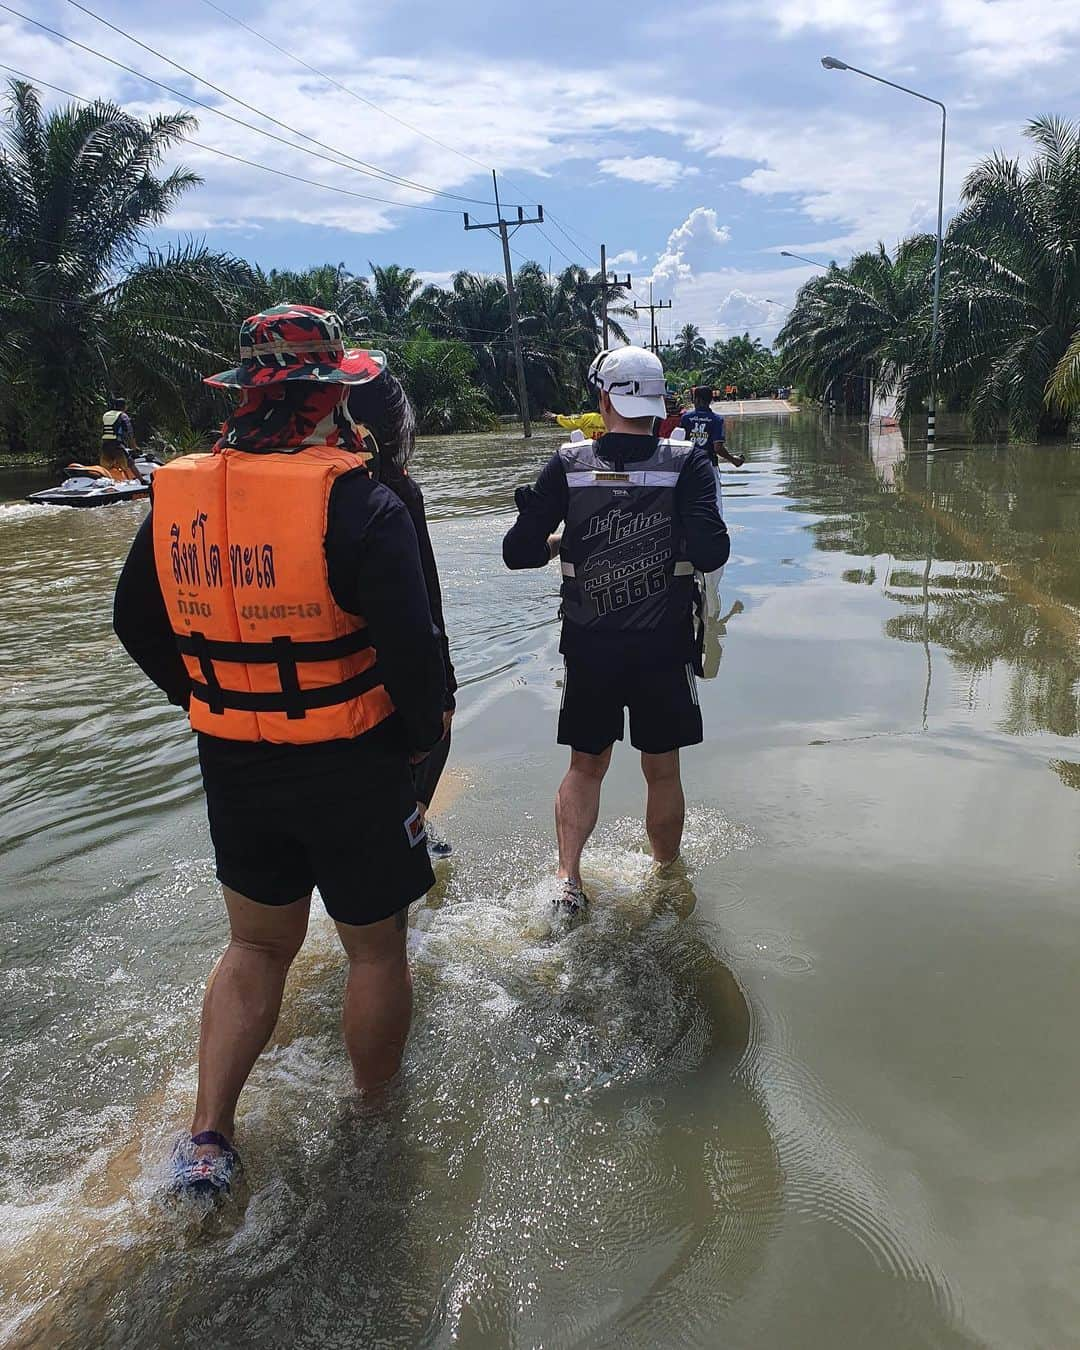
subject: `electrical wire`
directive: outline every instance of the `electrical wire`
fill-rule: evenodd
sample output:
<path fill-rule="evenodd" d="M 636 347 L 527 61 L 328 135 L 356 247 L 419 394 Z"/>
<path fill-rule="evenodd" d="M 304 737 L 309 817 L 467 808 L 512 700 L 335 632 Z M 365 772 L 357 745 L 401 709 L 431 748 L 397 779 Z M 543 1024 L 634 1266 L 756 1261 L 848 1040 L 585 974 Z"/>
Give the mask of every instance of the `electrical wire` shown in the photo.
<path fill-rule="evenodd" d="M 202 0 L 206 6 L 227 18 L 272 48 L 359 102 L 450 153 L 455 154 L 489 173 L 491 167 L 463 151 L 442 141 L 355 91 L 277 43 L 212 0 Z"/>
<path fill-rule="evenodd" d="M 489 204 L 483 199 L 467 197 L 437 189 L 369 163 L 335 147 L 327 144 L 249 103 L 172 59 L 131 34 L 126 32 L 77 0 L 66 0 L 69 5 L 92 18 L 107 28 L 178 71 L 274 125 L 356 165 L 366 174 L 408 189 L 470 203 Z"/>
<path fill-rule="evenodd" d="M 404 208 L 436 213 L 457 215 L 455 208 L 440 208 L 417 203 L 410 203 L 357 192 L 346 188 L 313 180 L 245 158 L 184 136 L 185 143 L 231 161 L 306 185 L 354 198 Z M 0 62 L 0 69 L 84 104 L 92 104 L 94 101 Z M 63 242 L 58 239 L 50 242 Z"/>
<path fill-rule="evenodd" d="M 87 45 L 0 2 L 0 9 L 37 27 L 71 45 L 147 83 L 162 89 L 185 102 L 201 108 L 290 149 L 321 159 L 338 167 L 360 173 L 365 171 L 314 150 L 308 149 L 231 114 L 181 91 Z M 390 200 L 391 205 L 424 209 L 420 204 Z M 440 193 L 438 189 L 414 188 L 435 195 L 455 195 Z"/>
<path fill-rule="evenodd" d="M 453 336 L 444 338 L 428 336 L 395 335 L 383 333 L 359 334 L 350 335 L 356 341 L 376 345 L 380 343 L 406 343 L 424 345 L 439 345 L 454 343 L 476 348 L 511 349 L 514 342 L 509 335 L 484 340 Z M 186 325 L 193 331 L 208 327 L 226 329 L 236 334 L 238 328 L 238 320 L 205 316 L 195 317 L 191 315 L 159 310 L 124 308 L 125 315 L 137 319 L 165 321 L 175 321 Z M 94 298 L 74 297 L 60 298 L 39 293 L 22 291 L 0 284 L 0 293 L 14 300 L 35 301 L 57 308 L 79 306 L 89 309 L 94 303 Z M 540 341 L 523 336 L 528 350 L 552 355 L 564 351 L 580 351 L 574 344 Z M 485 330 L 494 333 L 505 333 L 507 330 Z"/>
<path fill-rule="evenodd" d="M 490 171 L 491 167 L 469 154 L 433 136 L 370 99 L 363 96 L 253 27 L 212 0 L 201 0 L 207 7 L 231 21 L 273 49 L 352 98 L 441 148 L 486 171 Z M 598 260 L 586 251 L 582 252 L 580 240 L 586 237 L 579 233 L 576 241 L 550 209 L 547 217 L 585 261 L 599 267 Z M 569 257 L 541 230 L 548 242 L 572 265 L 577 265 L 576 260 Z M 508 178 L 508 182 L 525 195 L 525 190 Z"/>

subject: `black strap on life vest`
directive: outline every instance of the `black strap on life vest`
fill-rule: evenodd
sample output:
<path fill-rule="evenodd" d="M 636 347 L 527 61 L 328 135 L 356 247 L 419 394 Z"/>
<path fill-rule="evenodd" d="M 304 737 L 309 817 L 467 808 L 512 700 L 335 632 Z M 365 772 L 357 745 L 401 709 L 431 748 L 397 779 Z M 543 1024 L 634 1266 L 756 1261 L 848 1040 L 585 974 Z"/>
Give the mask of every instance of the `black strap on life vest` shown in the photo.
<path fill-rule="evenodd" d="M 376 665 L 342 682 L 309 690 L 300 689 L 297 663 L 336 660 L 369 648 L 372 642 L 366 630 L 361 629 L 337 638 L 310 642 L 295 641 L 287 636 L 275 638 L 268 642 L 232 642 L 210 639 L 198 632 L 176 636 L 179 651 L 198 660 L 204 682 L 191 681 L 191 695 L 207 705 L 212 714 L 222 714 L 226 709 L 255 712 L 284 712 L 289 720 L 302 720 L 310 710 L 336 705 L 360 696 L 381 684 L 381 676 Z M 214 662 L 253 665 L 277 665 L 281 691 L 252 692 L 223 688 L 218 677 Z"/>

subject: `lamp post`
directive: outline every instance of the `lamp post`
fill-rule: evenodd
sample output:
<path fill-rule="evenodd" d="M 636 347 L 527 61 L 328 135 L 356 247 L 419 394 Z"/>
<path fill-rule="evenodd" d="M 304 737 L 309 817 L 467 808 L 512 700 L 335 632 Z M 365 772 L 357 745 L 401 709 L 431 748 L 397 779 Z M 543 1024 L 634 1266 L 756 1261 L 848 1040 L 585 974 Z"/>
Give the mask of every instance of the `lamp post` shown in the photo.
<path fill-rule="evenodd" d="M 823 268 L 821 269 L 828 271 L 829 267 L 825 264 L 786 250 L 780 250 L 780 256 L 797 259 L 816 267 Z"/>
<path fill-rule="evenodd" d="M 935 449 L 936 425 L 936 390 L 942 243 L 943 202 L 947 111 L 944 103 L 925 94 L 848 64 L 832 56 L 821 57 L 821 64 L 827 70 L 849 71 L 934 105 L 941 110 L 941 130 L 937 233 L 934 273 L 932 340 L 930 359 L 931 391 L 927 417 L 927 450 Z"/>

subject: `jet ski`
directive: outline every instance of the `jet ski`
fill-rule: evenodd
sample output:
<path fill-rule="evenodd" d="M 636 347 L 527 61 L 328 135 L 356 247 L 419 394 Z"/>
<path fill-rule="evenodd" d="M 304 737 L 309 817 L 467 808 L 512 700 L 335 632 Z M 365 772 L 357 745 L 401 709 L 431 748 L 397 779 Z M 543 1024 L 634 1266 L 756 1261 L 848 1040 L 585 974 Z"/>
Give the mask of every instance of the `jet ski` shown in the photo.
<path fill-rule="evenodd" d="M 34 504 L 79 507 L 94 507 L 114 504 L 149 497 L 149 481 L 162 462 L 150 453 L 140 452 L 134 457 L 134 466 L 143 479 L 116 480 L 100 465 L 69 464 L 64 470 L 65 478 L 59 485 L 28 495 L 27 501 Z"/>

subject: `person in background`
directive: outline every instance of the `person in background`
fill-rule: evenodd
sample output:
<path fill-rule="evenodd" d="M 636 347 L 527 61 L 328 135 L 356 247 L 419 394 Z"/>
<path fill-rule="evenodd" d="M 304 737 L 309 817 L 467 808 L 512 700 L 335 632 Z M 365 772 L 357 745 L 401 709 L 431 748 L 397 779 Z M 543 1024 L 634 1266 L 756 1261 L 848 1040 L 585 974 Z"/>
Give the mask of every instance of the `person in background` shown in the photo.
<path fill-rule="evenodd" d="M 135 465 L 134 454 L 137 448 L 132 420 L 126 410 L 126 399 L 114 398 L 102 419 L 102 433 L 99 463 L 116 481 L 144 481 Z"/>
<path fill-rule="evenodd" d="M 117 585 L 113 626 L 128 653 L 173 703 L 186 709 L 196 734 L 213 844 L 231 930 L 230 942 L 207 983 L 200 1036 L 198 1093 L 190 1132 L 173 1152 L 171 1189 L 176 1193 L 226 1194 L 241 1167 L 233 1139 L 240 1091 L 276 1025 L 287 972 L 305 937 L 313 888 L 317 886 L 349 960 L 342 1027 L 358 1090 L 374 1091 L 395 1075 L 412 1021 L 412 987 L 406 948 L 408 907 L 435 883 L 411 770 L 444 736 L 445 670 L 440 637 L 432 622 L 416 533 L 405 505 L 373 476 L 364 430 L 350 410 L 350 389 L 376 380 L 386 367 L 382 353 L 344 350 L 342 321 L 330 311 L 282 304 L 243 322 L 240 366 L 206 381 L 243 394 L 211 454 L 182 457 L 156 471 L 152 511 L 137 533 Z"/>
<path fill-rule="evenodd" d="M 604 424 L 601 415 L 596 412 L 587 412 L 575 415 L 568 415 L 545 412 L 541 415 L 543 420 L 554 423 L 567 430 L 581 430 L 585 435 L 594 439 L 604 433 Z"/>
<path fill-rule="evenodd" d="M 680 422 L 688 437 L 696 446 L 705 450 L 714 466 L 718 469 L 720 458 L 740 468 L 745 461 L 743 456 L 729 454 L 726 446 L 724 418 L 711 409 L 712 391 L 708 387 L 700 386 L 693 390 L 694 409 L 682 415 Z"/>
<path fill-rule="evenodd" d="M 669 438 L 673 430 L 680 425 L 682 413 L 683 403 L 679 396 L 671 393 L 665 393 L 664 399 L 665 411 L 665 416 L 659 423 L 657 429 L 657 436 L 661 439 Z"/>
<path fill-rule="evenodd" d="M 729 538 L 717 507 L 713 469 L 705 452 L 687 440 L 660 442 L 653 432 L 657 420 L 665 416 L 663 367 L 658 357 L 643 348 L 628 346 L 602 351 L 590 366 L 589 383 L 597 391 L 606 433 L 597 441 L 569 441 L 548 461 L 534 486 L 517 489 L 518 518 L 503 540 L 503 560 L 510 569 L 542 567 L 559 555 L 563 574 L 561 650 L 566 666 L 557 740 L 571 749 L 571 763 L 556 798 L 561 908 L 571 916 L 582 912 L 588 899 L 581 883 L 581 854 L 598 820 L 601 789 L 615 741 L 623 738 L 625 709 L 647 784 L 646 829 L 656 864 L 665 865 L 679 856 L 685 811 L 679 756 L 682 747 L 700 743 L 704 733 L 691 662 L 696 658 L 692 619 L 694 569 L 717 570 L 729 556 Z"/>
<path fill-rule="evenodd" d="M 351 416 L 370 431 L 378 447 L 378 479 L 404 503 L 415 529 L 432 618 L 440 636 L 446 686 L 446 698 L 443 717 L 444 736 L 431 752 L 412 769 L 417 800 L 427 824 L 427 845 L 432 856 L 444 857 L 452 853 L 452 845 L 434 830 L 426 818 L 451 750 L 451 725 L 456 706 L 457 683 L 444 620 L 441 585 L 426 516 L 423 492 L 408 468 L 415 442 L 415 415 L 399 380 L 387 369 L 373 380 L 353 387 L 348 400 Z"/>

